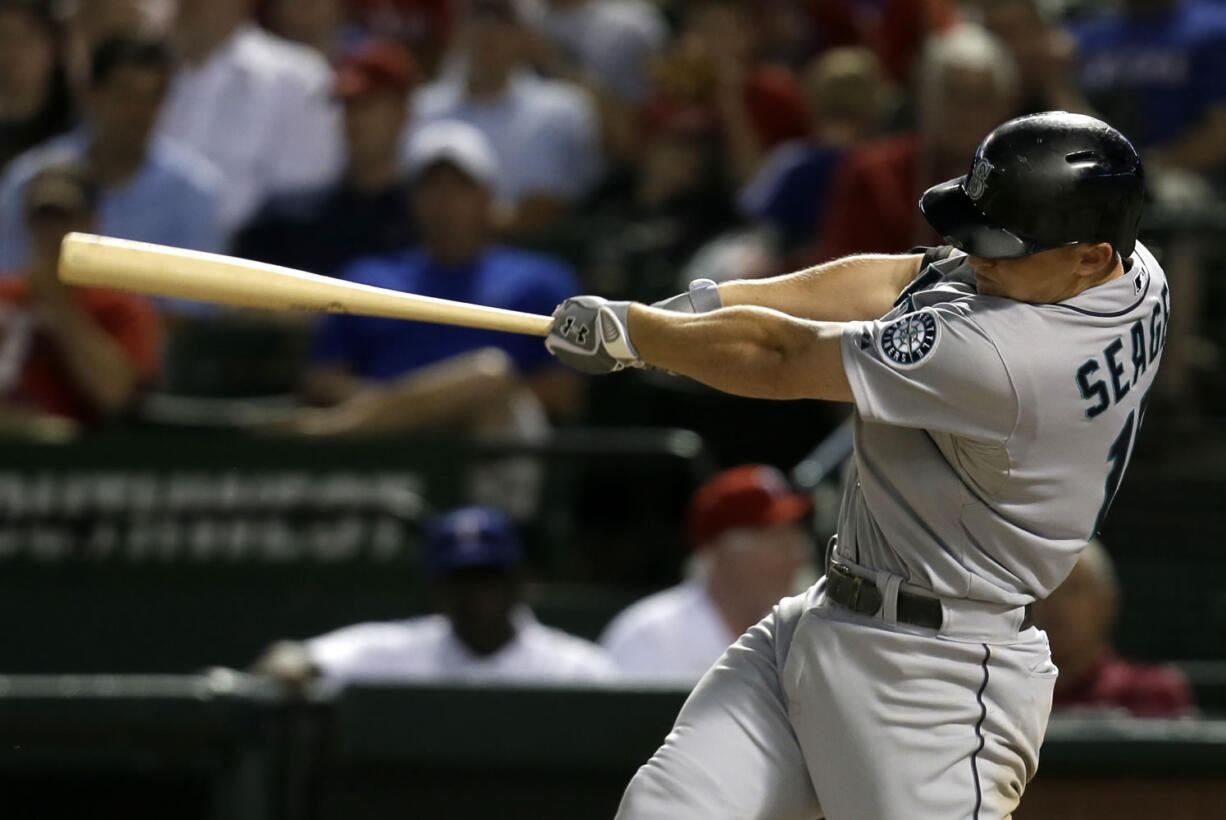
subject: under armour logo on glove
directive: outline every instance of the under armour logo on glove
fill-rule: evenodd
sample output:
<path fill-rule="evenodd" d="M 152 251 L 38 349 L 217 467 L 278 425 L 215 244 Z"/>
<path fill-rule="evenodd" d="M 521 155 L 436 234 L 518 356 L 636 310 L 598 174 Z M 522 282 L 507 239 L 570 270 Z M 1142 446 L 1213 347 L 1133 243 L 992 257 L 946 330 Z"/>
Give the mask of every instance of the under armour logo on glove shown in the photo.
<path fill-rule="evenodd" d="M 627 323 L 627 312 L 630 302 L 612 302 L 596 296 L 581 296 L 568 299 L 555 310 L 553 326 L 545 342 L 547 349 L 566 365 L 586 373 L 600 374 L 614 372 L 627 367 L 641 367 L 642 363 L 629 338 Z"/>

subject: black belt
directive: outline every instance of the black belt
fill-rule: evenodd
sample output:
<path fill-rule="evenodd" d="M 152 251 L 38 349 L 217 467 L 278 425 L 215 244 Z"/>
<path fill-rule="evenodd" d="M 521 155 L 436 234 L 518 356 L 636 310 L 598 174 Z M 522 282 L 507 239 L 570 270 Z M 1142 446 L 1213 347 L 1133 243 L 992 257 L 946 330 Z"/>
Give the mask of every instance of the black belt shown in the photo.
<path fill-rule="evenodd" d="M 882 593 L 874 582 L 856 575 L 846 565 L 830 560 L 827 564 L 825 592 L 828 598 L 844 608 L 864 615 L 876 615 L 881 609 L 883 602 Z M 939 599 L 909 593 L 900 589 L 897 595 L 896 617 L 898 622 L 939 631 L 943 622 L 942 608 Z M 1019 632 L 1033 625 L 1031 608 L 1028 604 Z"/>

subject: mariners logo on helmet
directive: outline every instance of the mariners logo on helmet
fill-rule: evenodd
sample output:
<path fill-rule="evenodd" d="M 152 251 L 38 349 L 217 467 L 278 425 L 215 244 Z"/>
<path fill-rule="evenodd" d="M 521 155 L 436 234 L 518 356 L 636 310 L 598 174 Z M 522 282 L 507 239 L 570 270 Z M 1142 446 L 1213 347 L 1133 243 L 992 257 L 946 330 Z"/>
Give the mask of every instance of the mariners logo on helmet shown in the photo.
<path fill-rule="evenodd" d="M 984 157 L 977 157 L 972 170 L 966 182 L 966 192 L 972 201 L 978 201 L 982 196 L 986 187 L 986 181 L 994 167 Z"/>
<path fill-rule="evenodd" d="M 880 347 L 883 355 L 900 368 L 907 369 L 917 366 L 935 349 L 939 336 L 939 325 L 930 311 L 924 310 L 901 317 L 884 328 L 880 338 Z"/>

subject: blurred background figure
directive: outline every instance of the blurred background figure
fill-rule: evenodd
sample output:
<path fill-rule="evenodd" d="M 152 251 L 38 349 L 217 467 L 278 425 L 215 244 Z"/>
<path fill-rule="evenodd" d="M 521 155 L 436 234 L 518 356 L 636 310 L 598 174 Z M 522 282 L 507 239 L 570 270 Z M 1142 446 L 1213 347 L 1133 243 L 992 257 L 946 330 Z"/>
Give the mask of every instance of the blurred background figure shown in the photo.
<path fill-rule="evenodd" d="M 286 39 L 311 48 L 330 62 L 343 55 L 347 48 L 356 45 L 351 41 L 360 35 L 345 25 L 345 12 L 343 0 L 261 0 L 258 4 L 258 19 L 270 31 Z"/>
<path fill-rule="evenodd" d="M 984 26 L 1008 48 L 1016 63 L 1019 75 L 1019 97 L 1016 114 L 1020 115 L 1055 110 L 1091 113 L 1091 107 L 1076 83 L 1077 64 L 1076 43 L 1067 27 L 1052 18 L 1049 5 L 1036 0 L 978 0 Z"/>
<path fill-rule="evenodd" d="M 613 160 L 632 162 L 640 146 L 637 117 L 651 90 L 650 65 L 667 45 L 669 30 L 661 11 L 654 3 L 643 0 L 541 0 L 535 4 L 523 1 L 530 32 L 529 62 L 546 76 L 569 81 L 586 89 L 597 104 L 605 149 Z"/>
<path fill-rule="evenodd" d="M 693 104 L 684 106 L 657 100 L 641 116 L 642 153 L 636 165 L 620 167 L 592 199 L 583 217 L 572 226 L 582 247 L 584 281 L 601 292 L 650 302 L 673 294 L 678 272 L 703 244 L 738 222 L 730 201 L 731 182 L 721 160 L 721 146 L 717 122 L 705 108 Z"/>
<path fill-rule="evenodd" d="M 320 435 L 403 431 L 432 428 L 538 431 L 546 424 L 544 412 L 556 418 L 571 418 L 579 407 L 581 383 L 577 375 L 557 364 L 536 337 L 432 324 L 333 314 L 321 320 L 305 385 L 309 398 L 327 408 L 305 411 L 296 424 L 297 432 Z M 360 260 L 342 272 L 344 279 L 390 289 L 541 314 L 549 314 L 560 301 L 578 291 L 570 270 L 551 258 L 494 244 L 494 189 L 498 165 L 491 146 L 479 130 L 461 121 L 437 121 L 419 131 L 409 151 L 409 172 L 422 247 Z"/>
<path fill-rule="evenodd" d="M 178 0 L 51 0 L 50 4 L 62 20 L 66 37 L 66 60 L 72 85 L 78 92 L 87 83 L 92 55 L 101 44 L 112 39 L 164 39 L 168 34 Z"/>
<path fill-rule="evenodd" d="M 922 191 L 936 182 L 965 174 L 979 141 L 994 127 L 1010 117 L 1017 107 L 1018 75 L 1009 51 L 983 28 L 966 22 L 934 37 L 926 44 L 917 77 L 916 124 L 914 131 L 866 145 L 849 153 L 836 181 L 832 197 L 837 206 L 829 209 L 820 228 L 816 257 L 822 261 L 856 253 L 874 252 L 899 253 L 917 245 L 939 245 L 944 241 L 932 232 L 915 205 Z"/>
<path fill-rule="evenodd" d="M 340 113 L 331 96 L 333 73 L 326 60 L 311 49 L 275 36 L 254 25 L 251 0 L 179 0 L 172 33 L 173 42 L 181 59 L 160 121 L 160 133 L 191 146 L 219 166 L 224 180 L 220 219 L 227 235 L 248 220 L 265 199 L 275 193 L 322 185 L 335 180 L 343 169 L 344 153 Z"/>
<path fill-rule="evenodd" d="M 872 50 L 863 46 L 833 48 L 814 60 L 804 74 L 804 88 L 813 119 L 811 133 L 802 139 L 792 140 L 775 147 L 739 196 L 739 207 L 744 217 L 766 223 L 777 233 L 785 254 L 811 242 L 814 229 L 824 218 L 833 182 L 846 152 L 881 133 L 891 95 L 880 64 Z"/>
<path fill-rule="evenodd" d="M 0 171 L 17 155 L 69 129 L 75 120 L 65 56 L 63 30 L 53 15 L 49 0 L 3 0 L 0 4 Z"/>
<path fill-rule="evenodd" d="M 6 434 L 40 438 L 59 438 L 83 428 L 94 427 L 123 413 L 131 405 L 139 389 L 155 376 L 159 366 L 160 324 L 152 305 L 141 296 L 109 290 L 72 288 L 63 284 L 57 277 L 60 243 L 68 231 L 96 232 L 101 190 L 84 165 L 62 164 L 41 168 L 23 189 L 21 212 L 31 239 L 30 263 L 0 281 L 0 427 Z"/>
<path fill-rule="evenodd" d="M 604 165 L 598 116 L 590 95 L 571 83 L 541 78 L 528 70 L 529 33 L 514 0 L 471 0 L 463 17 L 460 43 L 454 59 L 439 79 L 418 90 L 413 102 L 413 127 L 406 136 L 405 149 L 409 151 L 416 131 L 440 119 L 465 121 L 480 130 L 492 146 L 500 167 L 493 189 L 501 204 L 510 209 L 503 220 L 507 232 L 541 231 L 562 219 L 597 184 Z"/>
<path fill-rule="evenodd" d="M 273 196 L 234 240 L 235 255 L 329 275 L 361 256 L 388 252 L 411 245 L 416 238 L 410 207 L 410 190 L 400 162 L 400 138 L 408 120 L 408 95 L 417 79 L 417 67 L 410 52 L 391 41 L 371 40 L 344 56 L 336 72 L 335 93 L 343 104 L 347 162 L 343 179 L 323 187 Z"/>
<path fill-rule="evenodd" d="M 810 131 L 809 115 L 797 77 L 787 66 L 762 61 L 753 5 L 739 0 L 696 0 L 683 4 L 681 30 L 671 48 L 656 62 L 656 95 L 677 104 L 697 104 L 707 107 L 720 126 L 728 171 L 738 184 L 750 179 L 769 150 L 780 143 L 806 136 Z"/>
<path fill-rule="evenodd" d="M 1035 624 L 1048 633 L 1053 660 L 1059 669 L 1052 710 L 1083 709 L 1105 711 L 1122 711 L 1138 717 L 1174 717 L 1194 713 L 1194 705 L 1188 683 L 1180 671 L 1174 667 L 1134 663 L 1118 657 L 1113 650 L 1110 637 L 1120 605 L 1119 587 L 1110 557 L 1100 540 L 1093 540 L 1085 549 L 1070 575 L 1048 598 L 1035 603 Z"/>
<path fill-rule="evenodd" d="M 59 4 L 59 13 L 70 17 L 73 32 L 87 48 L 87 54 L 103 41 L 116 37 L 123 37 L 164 35 L 170 26 L 178 0 L 84 0 L 79 2 Z"/>
<path fill-rule="evenodd" d="M 957 0 L 818 0 L 800 3 L 809 33 L 810 48 L 820 53 L 830 48 L 863 45 L 874 50 L 891 80 L 903 86 L 909 86 L 925 41 L 931 36 L 945 32 L 960 19 Z"/>
<path fill-rule="evenodd" d="M 357 624 L 302 642 L 282 642 L 274 645 L 256 665 L 257 670 L 296 684 L 318 677 L 331 684 L 442 681 L 467 681 L 489 683 L 593 682 L 613 679 L 617 670 L 605 652 L 596 645 L 539 623 L 524 601 L 523 552 L 512 524 L 502 513 L 492 508 L 471 507 L 456 510 L 432 520 L 426 534 L 425 557 L 439 614 L 392 622 Z"/>
<path fill-rule="evenodd" d="M 1130 136 L 1146 160 L 1148 173 L 1170 168 L 1211 174 L 1220 186 L 1226 161 L 1226 5 L 1200 0 L 1126 0 L 1116 9 L 1072 27 L 1080 53 L 1080 84 L 1097 113 Z"/>
<path fill-rule="evenodd" d="M 546 54 L 536 53 L 540 60 L 539 65 L 557 75 L 585 80 L 589 78 L 622 102 L 641 105 L 650 91 L 649 65 L 651 58 L 665 46 L 668 35 L 667 23 L 657 6 L 645 0 L 541 0 L 538 13 L 529 18 L 530 26 L 540 32 L 546 42 L 536 44 L 537 49 L 548 49 Z"/>
<path fill-rule="evenodd" d="M 35 148 L 13 161 L 0 181 L 0 266 L 12 268 L 26 265 L 32 251 L 30 238 L 25 231 L 20 203 L 26 185 L 39 170 L 55 163 L 88 158 L 94 179 L 103 188 L 99 208 L 99 228 L 107 235 L 204 251 L 221 251 L 218 210 L 222 194 L 222 180 L 214 166 L 190 148 L 155 134 L 155 127 L 173 68 L 172 57 L 158 41 L 115 38 L 99 44 L 93 56 L 82 127 Z"/>
<path fill-rule="evenodd" d="M 348 16 L 354 25 L 373 36 L 397 41 L 410 48 L 422 66 L 425 77 L 433 78 L 440 62 L 452 44 L 461 0 L 345 0 Z"/>
<path fill-rule="evenodd" d="M 797 593 L 816 579 L 813 547 L 804 523 L 813 506 L 810 496 L 791 492 L 782 472 L 762 465 L 745 465 L 717 474 L 695 492 L 687 514 L 687 530 L 694 553 L 684 582 L 638 601 L 616 616 L 599 639 L 626 676 L 694 684 L 736 638 L 762 619 L 781 598 Z"/>

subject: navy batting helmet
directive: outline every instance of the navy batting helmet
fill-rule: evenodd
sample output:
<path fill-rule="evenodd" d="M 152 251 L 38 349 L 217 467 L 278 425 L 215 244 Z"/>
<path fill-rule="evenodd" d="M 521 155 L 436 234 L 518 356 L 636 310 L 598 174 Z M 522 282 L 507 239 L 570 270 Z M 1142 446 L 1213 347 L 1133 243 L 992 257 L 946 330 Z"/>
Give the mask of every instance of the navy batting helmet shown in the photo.
<path fill-rule="evenodd" d="M 1108 242 L 1123 258 L 1133 254 L 1144 195 L 1143 169 L 1136 149 L 1119 131 L 1093 117 L 1065 112 L 1046 112 L 1017 118 L 998 126 L 978 145 L 969 175 L 938 184 L 924 192 L 918 205 L 927 220 L 949 243 L 971 255 L 986 258 L 1016 257 L 1082 242 Z"/>

